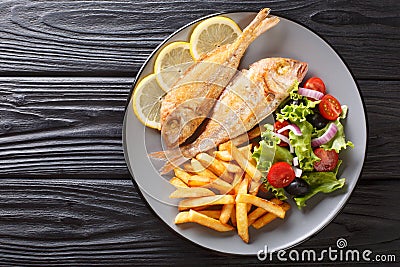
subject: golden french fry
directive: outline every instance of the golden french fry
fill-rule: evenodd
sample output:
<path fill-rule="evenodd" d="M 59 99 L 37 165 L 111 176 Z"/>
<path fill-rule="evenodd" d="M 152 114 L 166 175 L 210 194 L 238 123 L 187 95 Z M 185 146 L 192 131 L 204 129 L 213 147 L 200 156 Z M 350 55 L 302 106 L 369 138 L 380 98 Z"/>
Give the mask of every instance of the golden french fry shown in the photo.
<path fill-rule="evenodd" d="M 194 187 L 205 186 L 209 184 L 210 184 L 211 180 L 210 178 L 204 176 L 198 175 L 194 175 L 190 177 L 188 181 L 188 185 L 191 187 Z"/>
<path fill-rule="evenodd" d="M 231 225 L 221 223 L 220 221 L 209 217 L 193 210 L 190 210 L 188 215 L 190 222 L 194 222 L 207 227 L 213 229 L 217 231 L 224 232 L 233 230 L 234 229 Z"/>
<path fill-rule="evenodd" d="M 170 182 L 170 184 L 178 188 L 180 187 L 187 188 L 188 188 L 188 185 L 182 181 L 182 180 L 177 177 L 172 177 L 174 178 L 171 178 L 169 182 Z"/>
<path fill-rule="evenodd" d="M 254 228 L 259 229 L 261 228 L 272 221 L 278 217 L 274 214 L 270 213 L 266 213 L 266 214 L 256 220 L 251 224 Z M 285 212 L 289 210 L 290 209 L 290 205 L 288 203 L 284 202 L 281 206 L 282 208 Z"/>
<path fill-rule="evenodd" d="M 191 163 L 192 168 L 195 173 L 197 173 L 201 172 L 207 169 L 197 160 L 198 159 L 192 158 L 190 163 Z"/>
<path fill-rule="evenodd" d="M 285 212 L 283 208 L 276 204 L 270 201 L 248 194 L 238 194 L 236 197 L 236 203 L 248 203 L 264 209 L 271 213 L 275 214 L 278 217 L 283 219 L 285 216 Z"/>
<path fill-rule="evenodd" d="M 257 195 L 260 187 L 262 183 L 261 181 L 257 181 L 251 180 L 249 191 L 249 193 L 253 195 Z"/>
<path fill-rule="evenodd" d="M 215 151 L 213 152 L 216 158 L 223 161 L 227 161 L 228 162 L 233 160 L 232 156 L 228 151 L 224 150 L 219 150 L 221 151 Z"/>
<path fill-rule="evenodd" d="M 185 212 L 179 212 L 175 218 L 175 222 L 173 223 L 177 224 L 180 224 L 190 222 L 189 219 L 189 212 L 187 211 L 183 211 Z"/>
<path fill-rule="evenodd" d="M 196 157 L 197 160 L 205 167 L 209 169 L 218 176 L 223 179 L 227 181 L 232 181 L 232 177 L 230 175 L 227 171 L 225 165 L 220 161 L 205 153 L 199 153 Z"/>
<path fill-rule="evenodd" d="M 222 206 L 222 210 L 221 210 L 219 219 L 222 223 L 226 224 L 228 221 L 231 215 L 232 211 L 234 207 L 234 204 L 226 204 Z"/>
<path fill-rule="evenodd" d="M 267 213 L 267 211 L 262 208 L 258 207 L 258 208 L 251 212 L 248 216 L 248 224 L 251 225 L 255 222 L 258 218 Z M 274 198 L 275 199 L 271 199 L 270 201 L 278 205 L 281 205 L 283 202 L 281 200 Z"/>
<path fill-rule="evenodd" d="M 236 202 L 236 220 L 238 235 L 241 237 L 243 241 L 247 243 L 249 242 L 248 223 L 247 213 L 248 211 L 248 206 L 246 203 L 242 203 Z M 239 187 L 238 192 L 240 194 L 247 194 L 249 181 L 250 180 L 245 177 L 242 181 Z"/>
<path fill-rule="evenodd" d="M 199 210 L 198 212 L 203 214 L 207 216 L 215 219 L 219 219 L 221 215 L 221 210 Z"/>
<path fill-rule="evenodd" d="M 225 181 L 221 179 L 217 178 L 209 183 L 210 184 L 204 185 L 207 187 L 214 188 L 218 190 L 221 194 L 225 194 L 232 190 L 233 186 Z"/>
<path fill-rule="evenodd" d="M 229 146 L 228 145 L 228 150 L 232 155 L 235 160 L 239 165 L 254 181 L 258 181 L 260 180 L 262 176 L 261 172 L 244 157 L 242 153 L 238 150 L 236 146 L 234 146 L 232 142 L 228 142 Z"/>
<path fill-rule="evenodd" d="M 194 170 L 190 163 L 186 163 L 185 164 L 184 163 L 182 167 L 187 173 L 188 171 L 191 175 L 194 171 Z"/>
<path fill-rule="evenodd" d="M 188 184 L 188 182 L 191 176 L 189 173 L 180 168 L 175 168 L 174 171 L 176 177 L 177 177 L 187 184 Z"/>
<path fill-rule="evenodd" d="M 196 207 L 208 205 L 231 204 L 235 202 L 234 197 L 231 195 L 216 195 L 212 196 L 208 196 L 204 197 L 194 198 L 185 199 L 180 201 L 178 206 L 181 210 L 184 209 L 190 209 Z"/>
<path fill-rule="evenodd" d="M 259 127 L 257 126 L 248 132 L 241 135 L 230 140 L 230 141 L 220 144 L 218 147 L 219 150 L 228 150 L 227 147 L 229 146 L 228 142 L 232 142 L 235 146 L 238 146 L 244 143 L 261 135 L 261 131 Z"/>
<path fill-rule="evenodd" d="M 232 225 L 236 227 L 237 226 L 236 213 L 236 206 L 235 204 L 230 217 Z"/>
<path fill-rule="evenodd" d="M 225 166 L 227 171 L 235 173 L 242 173 L 242 169 L 238 166 L 235 164 L 222 161 L 220 162 Z"/>
<path fill-rule="evenodd" d="M 215 193 L 207 188 L 198 187 L 196 188 L 179 188 L 172 193 L 170 194 L 169 198 L 183 198 L 200 197 L 211 196 L 215 195 Z"/>

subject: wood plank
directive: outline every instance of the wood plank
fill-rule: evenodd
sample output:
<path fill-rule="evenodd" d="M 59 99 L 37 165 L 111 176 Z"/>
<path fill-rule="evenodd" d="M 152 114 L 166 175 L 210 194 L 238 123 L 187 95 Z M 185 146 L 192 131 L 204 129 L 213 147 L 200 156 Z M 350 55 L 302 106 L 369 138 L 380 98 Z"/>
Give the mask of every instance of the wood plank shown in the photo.
<path fill-rule="evenodd" d="M 100 264 L 148 266 L 164 263 L 186 265 L 189 258 L 194 262 L 215 266 L 221 264 L 231 266 L 237 264 L 246 265 L 259 263 L 256 257 L 242 257 L 217 254 L 198 247 L 174 234 L 151 212 L 140 198 L 130 181 L 78 180 L 3 180 L 0 192 L 0 265 L 5 266 L 21 265 L 25 266 L 49 264 L 54 265 L 91 265 Z M 400 218 L 398 211 L 387 207 L 399 202 L 397 197 L 400 192 L 397 181 L 362 181 L 357 187 L 349 202 L 336 219 L 323 230 L 307 241 L 295 248 L 299 251 L 310 248 L 320 251 L 329 247 L 336 248 L 336 240 L 341 237 L 347 240 L 349 249 L 370 249 L 375 253 L 398 254 L 400 233 L 398 226 Z M 336 261 L 335 265 L 347 263 Z M 275 259 L 274 263 L 280 263 Z"/>
<path fill-rule="evenodd" d="M 121 136 L 125 104 L 131 87 L 132 79 L 122 78 L 0 78 L 0 119 L 0 178 L 13 177 L 39 177 L 78 178 L 95 177 L 101 173 L 110 178 L 129 179 L 123 155 Z M 392 149 L 400 145 L 400 128 L 397 109 L 399 101 L 398 89 L 400 82 L 394 81 L 358 81 L 364 97 L 369 123 L 369 147 L 363 177 L 369 179 L 396 179 L 397 175 L 393 170 L 397 168 L 397 160 L 400 155 L 399 149 Z"/>
<path fill-rule="evenodd" d="M 154 1 L 150 2 L 136 1 L 50 1 L 11 0 L 0 3 L 0 76 L 76 76 L 134 76 L 153 49 L 170 34 L 184 25 L 203 16 L 218 12 L 231 11 L 257 11 L 266 5 L 265 1 L 238 1 L 234 3 L 223 1 L 206 2 L 201 0 L 189 1 Z M 305 1 L 280 1 L 274 0 L 267 3 L 274 13 L 302 23 L 323 36 L 343 57 L 355 74 L 358 79 L 398 79 L 399 53 L 399 17 L 400 1 L 363 1 L 362 6 L 357 2 Z M 384 68 L 380 65 L 376 62 L 385 62 Z"/>

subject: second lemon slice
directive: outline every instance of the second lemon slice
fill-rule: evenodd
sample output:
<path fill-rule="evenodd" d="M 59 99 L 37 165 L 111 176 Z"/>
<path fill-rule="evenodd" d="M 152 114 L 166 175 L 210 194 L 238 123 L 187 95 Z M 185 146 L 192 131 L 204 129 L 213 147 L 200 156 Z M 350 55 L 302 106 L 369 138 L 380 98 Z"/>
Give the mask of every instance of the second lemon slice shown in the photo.
<path fill-rule="evenodd" d="M 205 20 L 198 24 L 191 35 L 190 39 L 191 49 L 192 56 L 197 60 L 201 58 L 205 54 L 221 46 L 232 43 L 236 40 L 241 33 L 242 32 L 239 26 L 232 20 L 226 17 L 216 16 Z"/>
<path fill-rule="evenodd" d="M 172 42 L 163 48 L 158 55 L 155 61 L 154 68 L 154 73 L 156 74 L 156 78 L 159 84 L 163 89 L 165 91 L 169 91 L 178 79 L 184 74 L 187 69 L 194 61 L 191 55 L 190 50 L 190 44 L 186 42 Z"/>

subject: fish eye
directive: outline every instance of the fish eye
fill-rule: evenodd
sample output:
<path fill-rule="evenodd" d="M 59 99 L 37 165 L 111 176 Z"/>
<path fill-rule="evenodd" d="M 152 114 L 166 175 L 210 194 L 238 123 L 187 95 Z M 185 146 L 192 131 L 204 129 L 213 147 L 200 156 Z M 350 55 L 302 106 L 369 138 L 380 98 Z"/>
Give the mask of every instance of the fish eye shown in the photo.
<path fill-rule="evenodd" d="M 169 122 L 169 126 L 174 129 L 175 127 L 176 129 L 179 125 L 179 122 L 175 119 L 173 119 Z"/>
<path fill-rule="evenodd" d="M 290 67 L 290 66 L 286 61 L 282 61 L 278 63 L 276 70 L 277 74 L 282 75 L 286 74 L 288 71 Z"/>

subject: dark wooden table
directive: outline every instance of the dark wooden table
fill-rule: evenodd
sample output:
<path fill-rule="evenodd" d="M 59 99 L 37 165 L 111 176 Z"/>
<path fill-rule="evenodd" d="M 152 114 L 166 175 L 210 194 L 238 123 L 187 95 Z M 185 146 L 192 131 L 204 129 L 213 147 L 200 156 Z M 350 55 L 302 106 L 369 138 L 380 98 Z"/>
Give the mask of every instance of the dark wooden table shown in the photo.
<path fill-rule="evenodd" d="M 52 1 L 6 0 L 0 2 L 0 266 L 26 265 L 166 265 L 213 264 L 246 266 L 260 263 L 256 257 L 244 257 L 220 254 L 199 247 L 171 232 L 146 205 L 133 185 L 123 157 L 121 132 L 124 109 L 135 75 L 152 50 L 167 36 L 185 24 L 204 15 L 225 11 L 256 11 L 266 6 L 271 7 L 274 13 L 304 24 L 327 40 L 344 59 L 354 74 L 365 102 L 369 127 L 369 147 L 363 171 L 356 188 L 347 204 L 334 221 L 323 230 L 296 248 L 321 250 L 335 245 L 338 238 L 346 238 L 349 248 L 362 250 L 369 249 L 376 254 L 395 255 L 400 262 L 399 172 L 400 144 L 399 126 L 400 84 L 400 2 L 395 0 L 367 1 L 205 1 Z M 332 265 L 349 264 L 349 262 L 326 262 Z"/>

